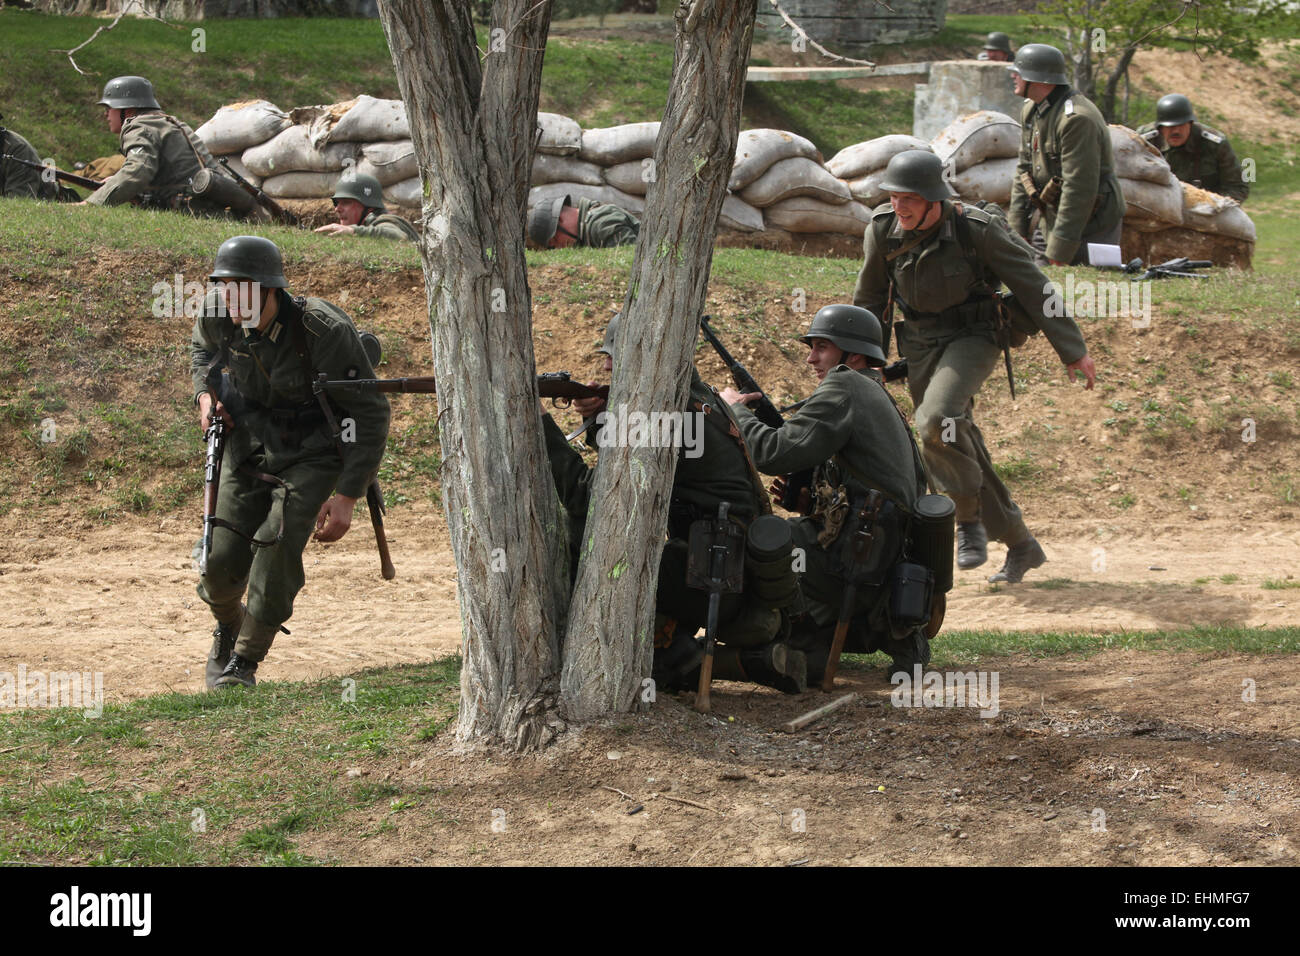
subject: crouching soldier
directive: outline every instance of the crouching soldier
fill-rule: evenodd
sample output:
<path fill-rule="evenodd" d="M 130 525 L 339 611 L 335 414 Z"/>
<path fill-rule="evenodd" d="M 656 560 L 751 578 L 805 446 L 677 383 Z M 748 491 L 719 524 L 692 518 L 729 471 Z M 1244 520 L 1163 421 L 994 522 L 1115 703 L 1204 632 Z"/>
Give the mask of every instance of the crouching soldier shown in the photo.
<path fill-rule="evenodd" d="M 793 604 L 798 590 L 790 559 L 791 542 L 782 520 L 771 516 L 765 488 L 748 462 L 737 428 L 724 403 L 692 367 L 690 389 L 684 416 L 692 416 L 695 424 L 681 433 L 692 438 L 681 447 L 671 493 L 666 543 L 660 560 L 656 601 L 656 629 L 653 674 L 657 686 L 671 690 L 696 688 L 706 649 L 696 635 L 707 623 L 709 593 L 687 585 L 691 524 L 717 518 L 720 504 L 728 504 L 728 519 L 749 536 L 743 592 L 720 595 L 717 640 L 712 673 L 715 678 L 759 683 L 794 694 L 807 686 L 804 654 L 791 650 L 781 637 L 790 629 L 783 609 Z M 543 416 L 544 433 L 557 490 L 568 516 L 574 574 L 585 529 L 593 473 L 548 414 Z M 590 436 L 606 422 L 603 399 L 575 400 L 574 407 L 593 423 L 587 435 L 598 447 L 602 440 Z M 620 316 L 615 316 L 608 327 L 603 348 L 606 372 L 615 373 L 615 339 Z"/>
<path fill-rule="evenodd" d="M 419 235 L 412 224 L 402 217 L 387 212 L 383 199 L 381 183 L 365 173 L 341 176 L 333 195 L 333 201 L 338 221 L 318 227 L 314 232 L 336 236 L 376 237 L 400 241 L 418 241 Z"/>
<path fill-rule="evenodd" d="M 907 671 L 930 660 L 928 637 L 923 627 L 908 621 L 929 620 L 929 607 L 905 620 L 889 607 L 895 569 L 902 562 L 909 524 L 927 485 L 924 469 L 910 430 L 885 389 L 878 369 L 885 364 L 880 323 L 870 311 L 852 305 L 832 305 L 819 310 L 802 340 L 809 346 L 808 360 L 821 384 L 781 429 L 765 425 L 741 403 L 760 397 L 727 388 L 720 394 L 731 406 L 758 470 L 769 475 L 786 475 L 812 469 L 808 514 L 789 520 L 796 552 L 807 563 L 800 581 L 804 610 L 794 621 L 790 645 L 806 653 L 809 682 L 821 681 L 848 586 L 855 588 L 844 650 L 866 653 L 881 650 L 891 655 L 894 671 Z M 872 537 L 870 552 L 856 569 L 850 567 L 853 538 L 860 529 Z M 935 562 L 936 578 L 945 572 L 942 557 Z M 952 555 L 949 544 L 946 572 L 950 580 Z M 951 510 L 946 518 L 951 542 Z M 773 489 L 785 493 L 784 480 Z M 865 529 L 859 516 L 869 514 Z"/>
<path fill-rule="evenodd" d="M 378 392 L 359 389 L 332 389 L 327 397 L 313 393 L 312 383 L 321 372 L 333 380 L 375 378 L 372 366 L 349 315 L 328 301 L 290 296 L 278 247 L 266 238 L 239 235 L 222 243 L 210 277 L 218 289 L 193 327 L 191 346 L 193 382 L 202 427 L 207 430 L 213 415 L 228 420 L 228 438 L 222 463 L 211 547 L 197 590 L 218 621 L 206 670 L 207 687 L 256 684 L 254 674 L 293 609 L 294 598 L 304 584 L 303 551 L 314 529 L 316 541 L 335 542 L 348 531 L 357 499 L 364 496 L 379 467 L 385 447 L 390 414 L 387 400 Z"/>

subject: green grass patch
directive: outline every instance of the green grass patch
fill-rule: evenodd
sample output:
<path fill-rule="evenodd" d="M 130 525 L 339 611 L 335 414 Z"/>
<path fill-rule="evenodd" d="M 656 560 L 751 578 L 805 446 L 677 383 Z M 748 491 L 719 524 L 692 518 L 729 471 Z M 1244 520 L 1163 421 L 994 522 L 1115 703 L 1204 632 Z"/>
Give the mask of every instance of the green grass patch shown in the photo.
<path fill-rule="evenodd" d="M 1285 579 L 1267 579 L 1261 584 L 1261 588 L 1267 590 L 1279 590 L 1296 589 L 1300 588 L 1300 581 L 1289 578 Z"/>

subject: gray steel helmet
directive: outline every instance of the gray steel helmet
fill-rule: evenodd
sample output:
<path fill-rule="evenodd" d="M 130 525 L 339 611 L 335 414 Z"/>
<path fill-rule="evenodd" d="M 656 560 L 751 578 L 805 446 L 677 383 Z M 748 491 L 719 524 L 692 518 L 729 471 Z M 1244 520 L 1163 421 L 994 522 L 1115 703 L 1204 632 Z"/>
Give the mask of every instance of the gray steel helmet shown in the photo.
<path fill-rule="evenodd" d="M 809 345 L 814 338 L 826 339 L 846 352 L 861 354 L 870 359 L 869 364 L 884 364 L 886 359 L 881 347 L 882 335 L 880 322 L 874 314 L 863 308 L 846 304 L 834 304 L 822 308 L 815 315 L 806 334 L 799 339 Z"/>
<path fill-rule="evenodd" d="M 982 49 L 987 50 L 996 50 L 1004 52 L 1010 57 L 1014 55 L 1011 47 L 1009 35 L 1004 32 L 995 31 L 989 33 L 985 43 Z"/>
<path fill-rule="evenodd" d="M 1181 94 L 1168 94 L 1157 102 L 1156 109 L 1157 125 L 1163 127 L 1180 125 L 1196 121 L 1191 101 L 1185 96 Z"/>
<path fill-rule="evenodd" d="M 210 279 L 244 279 L 258 282 L 261 286 L 271 288 L 286 288 L 287 284 L 283 272 L 283 262 L 280 250 L 271 240 L 257 236 L 236 236 L 223 242 L 217 253 Z"/>
<path fill-rule="evenodd" d="M 954 195 L 943 175 L 944 169 L 942 160 L 934 153 L 924 150 L 914 149 L 898 153 L 889 161 L 884 179 L 878 188 L 890 192 L 916 193 L 929 201 L 938 201 Z"/>
<path fill-rule="evenodd" d="M 572 204 L 571 196 L 565 195 L 551 200 L 537 203 L 530 214 L 527 229 L 528 237 L 538 246 L 547 247 L 554 236 L 559 223 L 560 211 L 564 206 Z"/>
<path fill-rule="evenodd" d="M 1066 62 L 1063 53 L 1057 48 L 1048 44 L 1032 43 L 1023 46 L 1018 50 L 1013 61 L 1008 67 L 1011 72 L 1018 73 L 1025 81 L 1060 85 L 1068 85 L 1070 81 L 1066 74 Z"/>
<path fill-rule="evenodd" d="M 148 79 L 138 76 L 119 76 L 108 81 L 104 88 L 103 95 L 97 105 L 104 106 L 113 109 L 137 108 L 146 109 L 161 109 L 155 97 L 153 86 Z"/>
<path fill-rule="evenodd" d="M 385 210 L 381 183 L 374 177 L 366 174 L 346 174 L 340 177 L 332 197 L 336 204 L 339 199 L 352 199 L 371 209 Z"/>
<path fill-rule="evenodd" d="M 621 311 L 614 314 L 607 325 L 602 345 L 596 351 L 614 358 L 614 346 L 619 326 L 622 316 Z"/>

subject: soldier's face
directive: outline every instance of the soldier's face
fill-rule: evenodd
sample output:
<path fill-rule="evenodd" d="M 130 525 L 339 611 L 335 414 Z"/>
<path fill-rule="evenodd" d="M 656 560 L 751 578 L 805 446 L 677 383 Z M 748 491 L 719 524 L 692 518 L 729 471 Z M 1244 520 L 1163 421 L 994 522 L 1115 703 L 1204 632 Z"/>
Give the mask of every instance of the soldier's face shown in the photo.
<path fill-rule="evenodd" d="M 915 193 L 891 192 L 890 197 L 891 205 L 903 229 L 910 231 L 918 228 L 929 212 L 932 203 Z"/>
<path fill-rule="evenodd" d="M 1009 62 L 1010 58 L 1005 51 L 999 50 L 994 50 L 990 49 L 985 51 L 987 54 L 987 60 L 997 62 Z"/>
<path fill-rule="evenodd" d="M 1017 72 L 1012 71 L 1011 76 L 1013 83 L 1013 87 L 1015 95 L 1023 98 L 1027 97 L 1028 87 L 1028 82 Z"/>
<path fill-rule="evenodd" d="M 364 217 L 367 208 L 355 199 L 345 198 L 334 201 L 339 224 L 351 226 L 358 225 Z"/>
<path fill-rule="evenodd" d="M 825 338 L 813 338 L 809 344 L 810 351 L 806 361 L 815 371 L 819 382 L 823 379 L 827 372 L 841 363 L 845 352 Z"/>
<path fill-rule="evenodd" d="M 106 107 L 106 121 L 110 132 L 115 135 L 120 134 L 123 123 L 124 110 L 116 109 Z"/>
<path fill-rule="evenodd" d="M 260 283 L 248 280 L 231 279 L 218 281 L 217 290 L 233 325 L 256 329 L 260 323 L 264 298 Z"/>
<path fill-rule="evenodd" d="M 1191 122 L 1178 125 L 1162 127 L 1161 131 L 1164 138 L 1172 147 L 1179 147 L 1186 143 L 1190 136 L 1191 128 Z"/>
<path fill-rule="evenodd" d="M 577 207 L 565 206 L 561 210 L 556 231 L 549 244 L 549 248 L 562 248 L 574 245 L 577 241 L 578 219 Z"/>

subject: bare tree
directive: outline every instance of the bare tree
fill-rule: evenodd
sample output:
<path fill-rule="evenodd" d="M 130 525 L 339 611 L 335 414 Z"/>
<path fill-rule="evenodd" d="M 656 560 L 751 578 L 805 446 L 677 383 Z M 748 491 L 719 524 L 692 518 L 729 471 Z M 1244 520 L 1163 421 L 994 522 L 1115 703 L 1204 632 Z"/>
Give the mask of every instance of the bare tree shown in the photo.
<path fill-rule="evenodd" d="M 523 236 L 540 76 L 552 0 L 497 0 L 485 55 L 476 48 L 469 8 L 452 0 L 380 0 L 380 14 L 398 75 L 425 190 L 422 250 L 439 388 L 443 494 L 457 567 L 465 654 L 458 735 L 461 740 L 500 739 L 522 748 L 545 742 L 569 604 L 566 543 L 540 432 Z M 654 157 L 654 170 L 631 278 L 609 407 L 644 412 L 683 409 L 700 312 L 704 304 L 718 219 L 734 158 L 756 0 L 683 0 L 678 9 L 673 83 Z M 562 685 L 564 712 L 575 720 L 633 708 L 650 663 L 656 577 L 677 450 L 671 448 L 614 447 L 601 454 L 565 647 Z"/>

